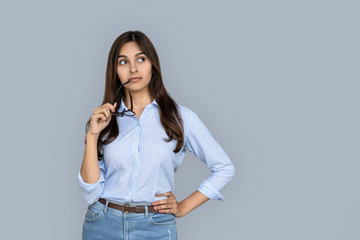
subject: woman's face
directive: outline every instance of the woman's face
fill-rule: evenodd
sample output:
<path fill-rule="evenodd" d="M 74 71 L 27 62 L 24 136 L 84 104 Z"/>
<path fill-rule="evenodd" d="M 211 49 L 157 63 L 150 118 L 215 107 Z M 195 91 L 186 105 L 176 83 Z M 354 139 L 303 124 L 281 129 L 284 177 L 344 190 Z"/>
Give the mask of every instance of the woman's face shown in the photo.
<path fill-rule="evenodd" d="M 149 83 L 151 79 L 152 73 L 152 64 L 148 58 L 141 50 L 135 41 L 125 43 L 122 47 L 121 47 L 117 61 L 117 74 L 119 77 L 122 84 L 126 82 L 130 79 L 130 82 L 123 87 L 131 91 L 131 93 L 139 91 L 147 92 Z"/>

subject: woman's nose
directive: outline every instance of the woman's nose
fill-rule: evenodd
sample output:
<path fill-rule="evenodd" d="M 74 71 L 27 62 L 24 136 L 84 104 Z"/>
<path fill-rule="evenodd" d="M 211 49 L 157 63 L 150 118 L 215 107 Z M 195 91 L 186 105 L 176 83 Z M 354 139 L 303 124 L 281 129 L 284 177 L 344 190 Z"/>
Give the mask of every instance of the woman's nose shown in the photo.
<path fill-rule="evenodd" d="M 137 71 L 137 69 L 135 65 L 132 65 L 130 70 L 131 72 L 132 73 L 138 72 Z"/>

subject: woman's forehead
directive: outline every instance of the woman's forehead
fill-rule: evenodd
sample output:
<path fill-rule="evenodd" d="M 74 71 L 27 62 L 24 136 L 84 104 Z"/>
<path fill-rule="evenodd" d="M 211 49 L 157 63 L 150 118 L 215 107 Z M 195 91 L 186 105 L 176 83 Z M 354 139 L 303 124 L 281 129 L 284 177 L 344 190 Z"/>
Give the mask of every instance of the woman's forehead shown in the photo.
<path fill-rule="evenodd" d="M 118 54 L 119 56 L 122 55 L 129 57 L 136 56 L 140 54 L 138 53 L 144 53 L 144 51 L 140 48 L 136 42 L 132 41 L 124 44 L 120 49 Z"/>

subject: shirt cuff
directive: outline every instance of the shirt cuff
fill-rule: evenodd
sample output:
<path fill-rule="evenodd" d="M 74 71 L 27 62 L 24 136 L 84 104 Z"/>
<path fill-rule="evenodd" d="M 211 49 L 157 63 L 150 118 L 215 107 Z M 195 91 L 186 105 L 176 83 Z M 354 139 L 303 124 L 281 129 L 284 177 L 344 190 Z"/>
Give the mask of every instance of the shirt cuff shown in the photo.
<path fill-rule="evenodd" d="M 200 184 L 200 185 L 197 190 L 199 191 L 209 198 L 209 199 L 214 200 L 219 200 L 224 201 L 225 199 L 223 195 L 206 179 Z"/>
<path fill-rule="evenodd" d="M 97 187 L 100 183 L 105 181 L 104 176 L 103 178 L 103 174 L 100 174 L 100 177 L 98 181 L 94 183 L 88 183 L 84 182 L 80 172 L 79 170 L 78 175 L 78 181 L 79 185 L 84 191 L 88 193 L 92 191 L 97 188 Z"/>

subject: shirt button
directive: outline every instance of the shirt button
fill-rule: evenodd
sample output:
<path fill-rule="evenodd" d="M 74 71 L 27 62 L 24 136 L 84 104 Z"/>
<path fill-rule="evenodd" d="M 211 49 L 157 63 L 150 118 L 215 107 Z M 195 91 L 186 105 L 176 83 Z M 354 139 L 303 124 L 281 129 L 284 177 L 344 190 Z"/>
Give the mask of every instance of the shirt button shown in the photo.
<path fill-rule="evenodd" d="M 136 136 L 135 141 L 138 141 L 139 138 L 137 137 Z"/>
<path fill-rule="evenodd" d="M 138 158 L 138 155 L 135 155 L 134 158 Z"/>
<path fill-rule="evenodd" d="M 132 195 L 132 192 L 130 192 L 129 195 Z"/>
<path fill-rule="evenodd" d="M 134 177 L 137 177 L 137 174 L 134 174 Z"/>

